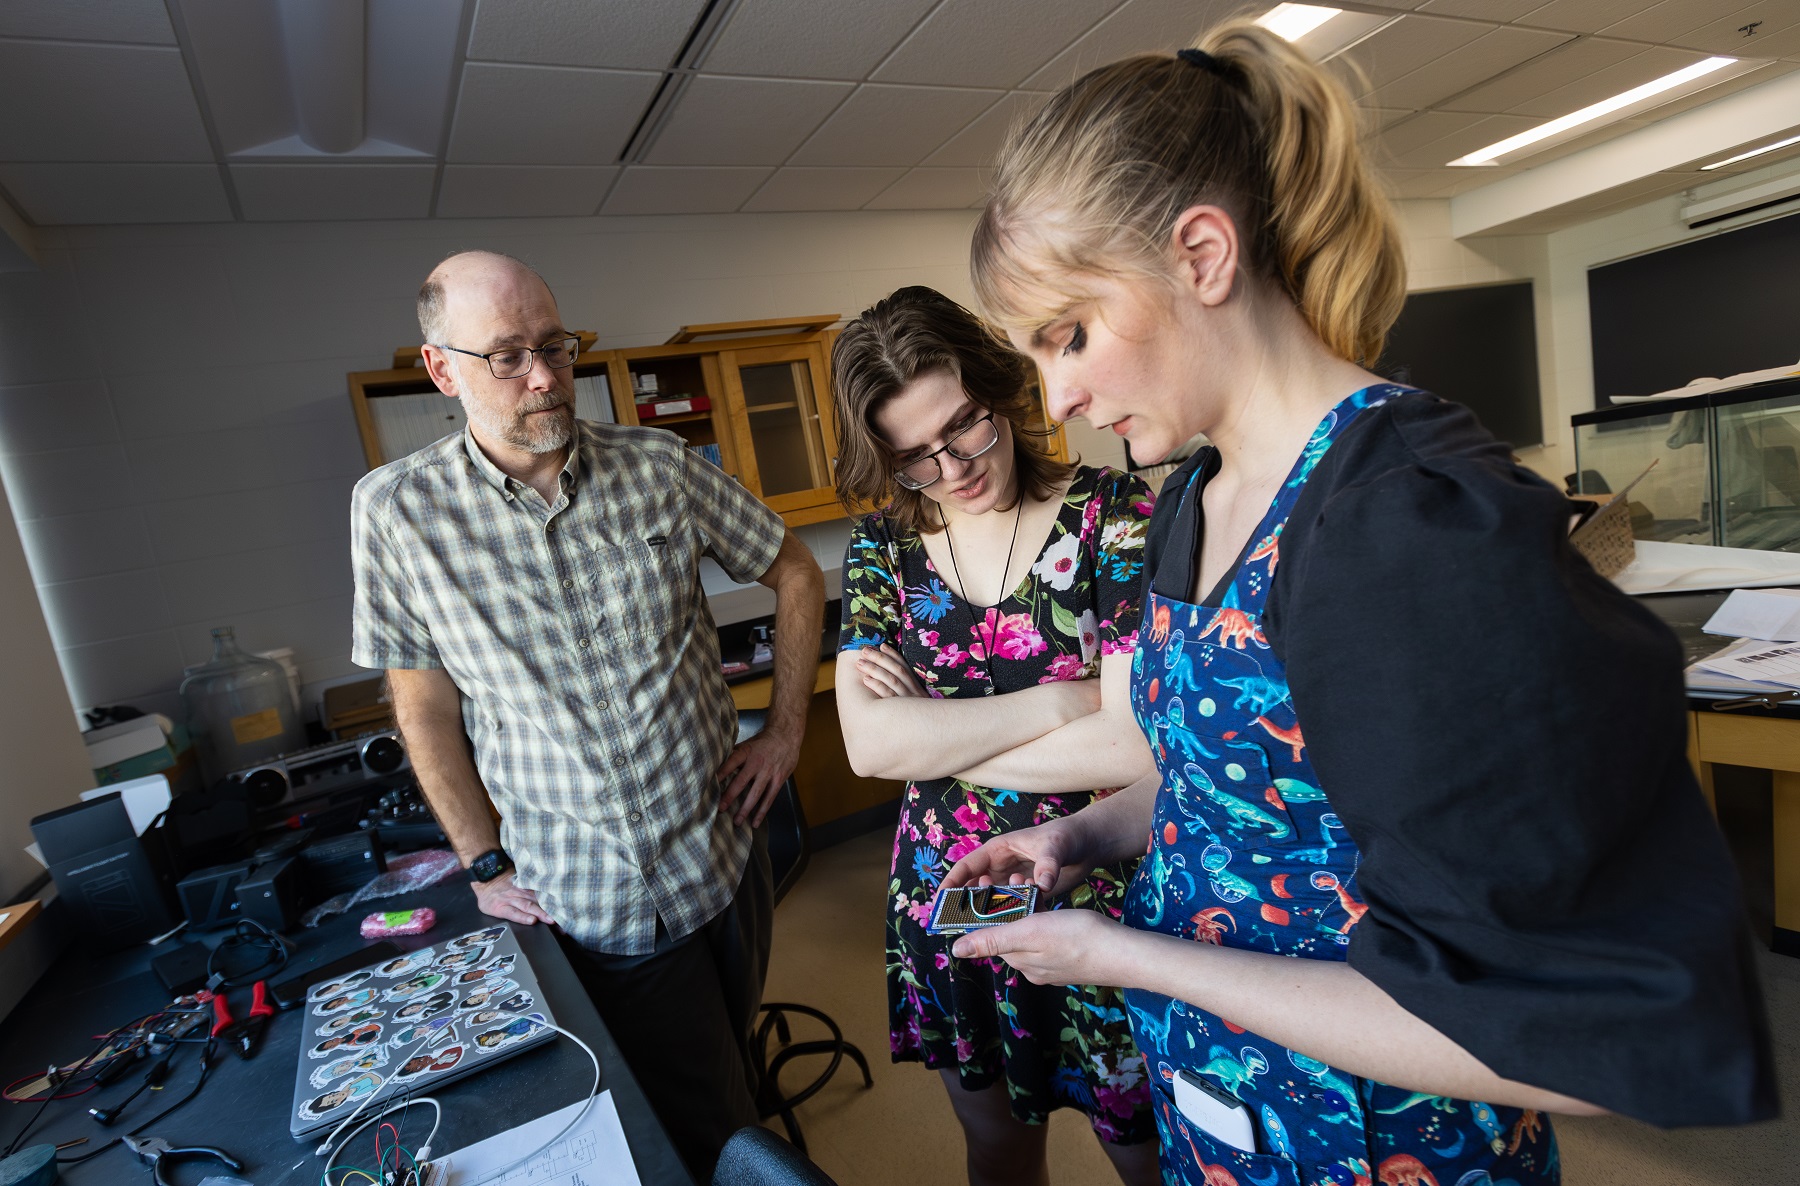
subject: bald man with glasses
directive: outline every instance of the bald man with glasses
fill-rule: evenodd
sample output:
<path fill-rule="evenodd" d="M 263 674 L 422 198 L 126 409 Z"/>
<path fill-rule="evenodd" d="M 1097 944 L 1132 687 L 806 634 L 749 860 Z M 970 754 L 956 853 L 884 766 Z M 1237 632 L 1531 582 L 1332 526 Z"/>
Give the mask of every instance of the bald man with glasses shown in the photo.
<path fill-rule="evenodd" d="M 735 1128 L 758 1122 L 746 1043 L 767 968 L 772 902 L 768 855 L 755 829 L 797 761 L 822 631 L 823 578 L 815 559 L 772 511 L 670 432 L 576 420 L 572 367 L 579 347 L 540 275 L 499 253 L 462 252 L 441 261 L 419 292 L 424 365 L 440 392 L 462 401 L 467 429 L 369 474 L 356 487 L 352 512 L 356 584 L 354 661 L 387 672 L 395 709 L 421 788 L 470 874 L 482 910 L 520 925 L 551 924 L 695 1178 L 708 1181 L 720 1148 Z M 735 710 L 722 677 L 718 641 L 696 567 L 704 554 L 737 580 L 761 582 L 777 593 L 774 686 L 766 729 L 735 746 Z"/>

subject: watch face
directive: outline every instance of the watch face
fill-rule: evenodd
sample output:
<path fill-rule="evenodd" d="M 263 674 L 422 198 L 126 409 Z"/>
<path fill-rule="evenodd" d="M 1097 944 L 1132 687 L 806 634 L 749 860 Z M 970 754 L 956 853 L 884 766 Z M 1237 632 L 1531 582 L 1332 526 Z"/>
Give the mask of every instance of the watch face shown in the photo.
<path fill-rule="evenodd" d="M 473 879 L 482 882 L 493 880 L 502 874 L 507 866 L 506 859 L 499 851 L 489 851 L 476 859 L 470 866 L 470 873 Z"/>

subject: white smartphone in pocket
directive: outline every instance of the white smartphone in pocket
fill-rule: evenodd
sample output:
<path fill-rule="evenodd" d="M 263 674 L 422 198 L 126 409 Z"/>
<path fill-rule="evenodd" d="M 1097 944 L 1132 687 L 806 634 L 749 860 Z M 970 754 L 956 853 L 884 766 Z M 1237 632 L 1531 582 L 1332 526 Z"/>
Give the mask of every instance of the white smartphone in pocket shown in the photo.
<path fill-rule="evenodd" d="M 1174 1081 L 1174 1097 L 1177 1108 L 1184 1117 L 1216 1140 L 1247 1153 L 1256 1153 L 1253 1118 L 1248 1107 L 1234 1097 L 1186 1070 L 1179 1070 Z"/>

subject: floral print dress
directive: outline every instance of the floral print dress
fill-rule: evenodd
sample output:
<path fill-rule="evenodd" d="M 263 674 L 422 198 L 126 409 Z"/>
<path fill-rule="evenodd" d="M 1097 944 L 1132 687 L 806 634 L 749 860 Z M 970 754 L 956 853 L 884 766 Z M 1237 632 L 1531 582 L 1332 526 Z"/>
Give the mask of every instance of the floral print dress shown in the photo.
<path fill-rule="evenodd" d="M 949 955 L 950 938 L 925 933 L 931 899 L 950 866 L 992 836 L 1074 813 L 1107 792 L 1032 794 L 945 779 L 908 783 L 900 814 L 889 889 L 887 959 L 892 1057 L 938 1069 L 956 1068 L 963 1088 L 976 1091 L 1004 1082 L 1015 1118 L 1034 1125 L 1062 1106 L 1083 1110 L 1103 1141 L 1132 1145 L 1156 1136 L 1143 1059 L 1132 1042 L 1120 991 L 1106 986 L 1035 986 L 1000 960 L 957 960 Z M 1152 495 L 1141 480 L 1108 468 L 1078 467 L 1043 550 L 1024 578 L 996 608 L 977 609 L 948 589 L 915 534 L 898 534 L 879 512 L 855 525 L 843 568 L 842 650 L 893 644 L 935 698 L 972 698 L 1020 690 L 1036 684 L 1098 676 L 1102 654 L 1130 654 L 1136 644 L 1143 548 Z M 1137 861 L 1097 868 L 1065 905 L 1100 910 L 1117 920 Z"/>

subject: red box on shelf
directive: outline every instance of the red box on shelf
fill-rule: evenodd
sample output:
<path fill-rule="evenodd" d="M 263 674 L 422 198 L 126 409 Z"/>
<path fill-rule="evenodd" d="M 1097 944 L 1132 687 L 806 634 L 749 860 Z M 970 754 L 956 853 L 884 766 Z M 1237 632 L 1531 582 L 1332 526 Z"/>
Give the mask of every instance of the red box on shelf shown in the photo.
<path fill-rule="evenodd" d="M 710 399 L 705 396 L 682 396 L 642 401 L 636 404 L 639 421 L 648 421 L 667 416 L 710 411 Z"/>

